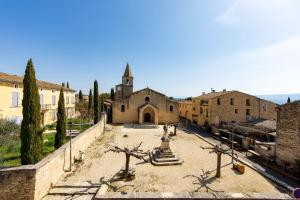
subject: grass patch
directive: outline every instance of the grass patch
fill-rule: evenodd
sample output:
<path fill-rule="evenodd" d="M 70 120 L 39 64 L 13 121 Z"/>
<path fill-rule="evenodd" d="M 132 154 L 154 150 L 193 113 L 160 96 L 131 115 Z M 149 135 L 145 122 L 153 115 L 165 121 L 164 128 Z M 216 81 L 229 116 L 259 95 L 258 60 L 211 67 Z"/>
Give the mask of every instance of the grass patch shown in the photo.
<path fill-rule="evenodd" d="M 20 149 L 21 143 L 20 138 L 21 137 L 13 135 L 15 136 L 0 136 L 0 168 L 9 167 L 16 167 L 21 165 L 20 153 Z M 52 134 L 44 134 L 43 137 L 43 154 L 42 156 L 43 158 L 55 151 L 54 145 L 55 141 L 55 133 L 50 133 Z M 67 137 L 63 143 L 67 143 L 69 139 Z"/>

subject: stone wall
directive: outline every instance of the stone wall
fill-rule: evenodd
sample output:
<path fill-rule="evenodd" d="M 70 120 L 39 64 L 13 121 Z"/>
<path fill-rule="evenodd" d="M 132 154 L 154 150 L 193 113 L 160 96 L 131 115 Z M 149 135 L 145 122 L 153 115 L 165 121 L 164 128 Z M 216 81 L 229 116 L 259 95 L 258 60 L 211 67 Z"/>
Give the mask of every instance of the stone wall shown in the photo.
<path fill-rule="evenodd" d="M 35 199 L 38 200 L 47 194 L 50 187 L 58 181 L 70 168 L 70 141 L 60 148 L 53 153 L 48 156 L 35 165 L 30 165 L 0 170 L 0 192 L 1 200 L 14 200 L 18 199 L 31 200 Z M 100 135 L 104 133 L 104 129 L 106 120 L 106 115 L 103 114 L 100 122 L 87 130 L 72 140 L 72 155 L 71 160 L 73 165 L 75 159 L 78 159 L 81 153 L 85 151 Z"/>
<path fill-rule="evenodd" d="M 300 100 L 295 102 L 291 103 L 280 106 L 277 110 L 277 124 L 276 147 L 276 163 L 292 171 L 297 172 L 299 167 L 300 157 Z"/>

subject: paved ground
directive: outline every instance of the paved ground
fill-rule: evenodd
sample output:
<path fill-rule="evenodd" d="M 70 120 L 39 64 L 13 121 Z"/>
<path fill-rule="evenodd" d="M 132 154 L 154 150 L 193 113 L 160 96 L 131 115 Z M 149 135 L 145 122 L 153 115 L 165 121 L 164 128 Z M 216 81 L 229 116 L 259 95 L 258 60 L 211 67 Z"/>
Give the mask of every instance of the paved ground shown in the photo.
<path fill-rule="evenodd" d="M 183 131 L 179 130 L 177 136 L 171 139 L 171 148 L 177 152 L 184 160 L 184 164 L 180 166 L 155 167 L 149 163 L 145 163 L 134 158 L 131 159 L 131 167 L 136 168 L 136 179 L 130 182 L 126 182 L 120 181 L 109 184 L 109 191 L 114 192 L 209 192 L 217 194 L 224 192 L 242 193 L 247 192 L 266 192 L 274 194 L 280 194 L 279 188 L 267 179 L 252 169 L 246 167 L 246 173 L 242 175 L 233 170 L 231 164 L 231 158 L 227 155 L 222 156 L 222 178 L 218 179 L 214 178 L 216 165 L 216 156 L 214 153 L 210 154 L 209 150 L 201 149 L 199 146 L 210 147 L 207 143 L 197 137 L 193 134 L 189 134 Z M 58 183 L 50 190 L 49 195 L 44 199 L 91 199 L 98 190 L 101 185 L 104 184 L 120 170 L 125 165 L 125 156 L 122 154 L 117 154 L 112 152 L 104 153 L 107 149 L 109 144 L 113 143 L 121 147 L 127 146 L 132 147 L 138 144 L 142 141 L 142 150 L 151 150 L 160 145 L 160 139 L 162 135 L 162 126 L 158 129 L 139 129 L 125 128 L 122 126 L 115 126 L 87 150 L 84 162 L 77 165 L 73 172 L 69 174 Z"/>
<path fill-rule="evenodd" d="M 276 179 L 286 185 L 289 189 L 298 188 L 300 187 L 299 183 L 298 183 L 283 175 L 265 166 L 268 166 L 268 163 L 264 162 L 265 161 L 254 156 L 246 156 L 246 152 L 236 151 L 235 149 L 234 153 L 238 155 L 239 158 L 241 158 L 263 173 L 267 176 L 273 178 L 271 179 Z M 210 134 L 195 126 L 191 124 L 189 124 L 184 128 L 187 130 L 204 138 L 212 143 L 220 143 L 220 141 L 214 138 Z"/>

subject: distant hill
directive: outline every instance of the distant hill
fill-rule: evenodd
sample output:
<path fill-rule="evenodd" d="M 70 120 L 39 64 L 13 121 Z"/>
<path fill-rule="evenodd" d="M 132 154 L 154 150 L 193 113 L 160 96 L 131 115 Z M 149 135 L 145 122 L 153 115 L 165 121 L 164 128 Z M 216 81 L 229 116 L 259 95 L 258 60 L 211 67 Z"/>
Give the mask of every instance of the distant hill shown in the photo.
<path fill-rule="evenodd" d="M 272 95 L 256 95 L 259 97 L 263 99 L 269 100 L 278 104 L 283 104 L 287 102 L 288 97 L 290 97 L 291 101 L 300 100 L 300 94 L 274 94 Z"/>

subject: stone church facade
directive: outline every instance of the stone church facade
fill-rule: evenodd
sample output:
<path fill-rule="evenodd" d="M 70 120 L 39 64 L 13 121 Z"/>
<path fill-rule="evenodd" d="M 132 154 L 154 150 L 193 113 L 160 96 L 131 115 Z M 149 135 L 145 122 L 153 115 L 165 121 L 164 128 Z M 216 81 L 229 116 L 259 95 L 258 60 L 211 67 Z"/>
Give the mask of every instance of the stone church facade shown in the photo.
<path fill-rule="evenodd" d="M 167 97 L 167 96 L 149 88 L 147 88 L 134 92 L 133 91 L 133 78 L 130 67 L 127 63 L 127 65 L 124 74 L 122 78 L 122 83 L 116 86 L 116 92 L 114 101 L 112 103 L 112 109 L 113 123 L 117 124 L 130 123 L 142 124 L 146 123 L 155 124 L 177 123 L 179 120 L 179 106 L 178 102 L 171 99 Z"/>

